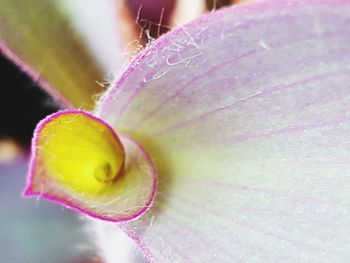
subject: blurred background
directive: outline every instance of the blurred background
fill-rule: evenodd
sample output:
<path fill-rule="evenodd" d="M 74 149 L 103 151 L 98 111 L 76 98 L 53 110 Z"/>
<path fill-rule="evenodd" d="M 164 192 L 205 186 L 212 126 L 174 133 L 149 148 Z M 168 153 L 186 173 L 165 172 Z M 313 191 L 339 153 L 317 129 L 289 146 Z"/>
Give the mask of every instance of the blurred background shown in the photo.
<path fill-rule="evenodd" d="M 23 199 L 22 194 L 26 181 L 31 139 L 36 124 L 46 116 L 63 108 L 75 107 L 90 110 L 100 94 L 113 82 L 130 60 L 147 45 L 172 28 L 183 24 L 201 15 L 243 1 L 219 0 L 124 0 L 58 0 L 52 1 L 0 0 L 0 72 L 1 76 L 0 117 L 0 263 L 15 263 L 19 262 L 34 263 L 46 262 L 53 263 L 93 263 L 103 262 L 93 242 L 93 233 L 86 226 L 84 219 L 72 211 L 39 199 Z M 134 247 L 121 236 L 121 243 L 125 243 L 125 247 L 120 246 L 121 262 L 145 262 Z"/>

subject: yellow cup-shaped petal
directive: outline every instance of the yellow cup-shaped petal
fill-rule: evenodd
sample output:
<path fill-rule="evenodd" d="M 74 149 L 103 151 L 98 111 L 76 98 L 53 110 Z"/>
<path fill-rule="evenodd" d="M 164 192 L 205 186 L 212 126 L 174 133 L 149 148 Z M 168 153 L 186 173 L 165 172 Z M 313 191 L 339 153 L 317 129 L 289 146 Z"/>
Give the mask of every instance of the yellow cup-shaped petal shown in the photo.
<path fill-rule="evenodd" d="M 62 111 L 46 118 L 39 124 L 35 132 L 28 184 L 24 195 L 38 195 L 78 210 L 86 214 L 105 220 L 122 222 L 133 219 L 141 215 L 150 207 L 155 195 L 157 187 L 157 173 L 152 160 L 145 149 L 137 141 L 126 135 L 119 137 L 109 125 L 102 120 L 86 112 L 77 110 Z"/>
<path fill-rule="evenodd" d="M 111 184 L 122 171 L 125 157 L 124 150 L 119 140 L 114 133 L 109 127 L 93 118 L 84 114 L 75 114 L 73 118 L 71 114 L 63 114 L 49 122 L 42 130 L 38 143 L 41 147 L 42 159 L 44 165 L 48 173 L 53 178 L 75 193 L 91 196 L 98 195 Z"/>

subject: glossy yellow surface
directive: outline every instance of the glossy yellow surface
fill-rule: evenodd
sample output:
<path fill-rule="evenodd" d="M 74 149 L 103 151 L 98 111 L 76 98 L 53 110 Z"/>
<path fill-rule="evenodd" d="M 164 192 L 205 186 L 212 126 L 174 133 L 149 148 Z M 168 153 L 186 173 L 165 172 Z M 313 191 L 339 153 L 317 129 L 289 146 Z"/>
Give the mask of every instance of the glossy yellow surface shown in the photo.
<path fill-rule="evenodd" d="M 108 127 L 101 122 L 89 116 L 79 113 L 73 113 L 69 114 L 62 114 L 45 124 L 39 134 L 38 143 L 41 159 L 46 171 L 50 177 L 61 184 L 66 189 L 73 193 L 83 195 L 88 197 L 98 195 L 102 193 L 110 187 L 123 169 L 124 161 L 124 151 L 119 141 Z"/>

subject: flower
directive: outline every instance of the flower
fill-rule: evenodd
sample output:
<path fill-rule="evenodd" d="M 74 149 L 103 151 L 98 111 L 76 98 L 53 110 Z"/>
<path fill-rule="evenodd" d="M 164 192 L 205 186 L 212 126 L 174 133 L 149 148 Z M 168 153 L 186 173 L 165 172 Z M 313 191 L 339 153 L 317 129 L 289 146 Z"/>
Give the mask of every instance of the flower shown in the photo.
<path fill-rule="evenodd" d="M 152 158 L 158 173 L 158 190 L 152 206 L 144 203 L 140 206 L 149 211 L 118 224 L 136 243 L 150 262 L 221 262 L 244 261 L 310 261 L 314 262 L 345 261 L 349 257 L 348 246 L 350 230 L 347 226 L 350 220 L 349 199 L 350 191 L 349 103 L 350 97 L 349 76 L 350 56 L 349 37 L 350 2 L 345 0 L 329 1 L 268 1 L 241 6 L 211 13 L 172 31 L 151 44 L 132 61 L 113 86 L 104 93 L 91 115 L 75 111 L 59 113 L 39 125 L 33 160 L 43 157 L 35 151 L 54 155 L 57 146 L 59 155 L 72 156 L 69 147 L 75 145 L 73 138 L 77 138 L 76 144 L 90 147 L 89 136 L 96 142 L 92 147 L 113 147 L 106 153 L 97 151 L 97 157 L 116 160 L 115 167 L 122 167 L 130 145 L 145 163 L 139 167 L 134 161 L 140 177 L 144 174 L 154 176 L 153 164 L 147 156 Z M 33 178 L 38 177 L 37 185 L 71 204 L 107 219 L 103 205 L 96 198 L 95 192 L 105 189 L 94 181 L 84 186 L 88 191 L 82 193 L 77 185 L 70 189 L 71 181 L 60 186 L 53 181 L 60 177 L 49 170 L 67 172 L 69 179 L 74 171 L 64 166 L 64 161 L 34 173 Z M 41 131 L 47 128 L 44 142 L 59 132 L 55 146 L 40 145 Z M 71 135 L 66 123 L 75 120 L 85 136 Z M 107 179 L 111 170 L 117 175 L 121 169 L 101 165 Z M 151 190 L 146 198 L 127 200 L 140 202 L 153 199 Z M 58 145 L 63 137 L 69 137 L 70 144 Z M 70 115 L 74 118 L 60 121 L 60 116 Z M 144 184 L 147 189 L 155 189 L 153 184 Z M 49 120 L 57 120 L 58 124 L 51 126 Z M 95 133 L 96 129 L 102 129 L 101 135 Z M 126 186 L 126 190 L 141 189 Z M 95 161 L 95 153 L 88 154 Z M 127 146 L 127 138 L 133 138 Z"/>

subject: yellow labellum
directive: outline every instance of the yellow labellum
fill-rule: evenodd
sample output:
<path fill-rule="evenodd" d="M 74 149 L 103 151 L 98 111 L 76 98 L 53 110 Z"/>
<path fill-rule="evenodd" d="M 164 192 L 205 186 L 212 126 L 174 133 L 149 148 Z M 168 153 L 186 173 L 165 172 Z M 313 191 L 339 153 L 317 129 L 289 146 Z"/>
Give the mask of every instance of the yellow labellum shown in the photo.
<path fill-rule="evenodd" d="M 125 155 L 124 150 L 117 136 L 110 128 L 100 121 L 84 114 L 73 114 L 62 114 L 49 122 L 41 129 L 38 145 L 40 145 L 41 159 L 48 173 L 51 177 L 64 186 L 64 188 L 76 194 L 93 197 L 100 194 L 115 182 L 117 177 L 122 173 L 124 165 Z"/>

